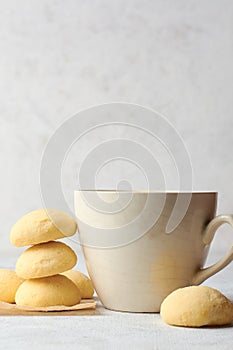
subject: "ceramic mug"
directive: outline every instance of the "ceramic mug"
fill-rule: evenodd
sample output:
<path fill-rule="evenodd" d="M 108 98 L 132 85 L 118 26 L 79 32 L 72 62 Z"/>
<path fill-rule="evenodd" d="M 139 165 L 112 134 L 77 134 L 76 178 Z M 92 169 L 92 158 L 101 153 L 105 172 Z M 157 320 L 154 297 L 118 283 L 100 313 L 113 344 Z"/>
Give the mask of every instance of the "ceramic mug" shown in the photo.
<path fill-rule="evenodd" d="M 203 268 L 214 233 L 220 225 L 227 223 L 233 226 L 233 215 L 222 215 L 215 217 L 217 200 L 217 192 L 171 193 L 134 191 L 103 191 L 75 191 L 75 207 L 81 243 L 87 268 L 96 290 L 98 297 L 105 307 L 113 310 L 135 312 L 159 312 L 161 303 L 165 297 L 175 289 L 191 285 L 197 285 L 222 269 L 233 260 L 233 246 L 229 251 L 220 261 L 209 267 Z M 171 232 L 167 233 L 167 226 L 178 197 L 180 201 L 188 204 L 185 212 L 180 213 L 180 222 Z"/>

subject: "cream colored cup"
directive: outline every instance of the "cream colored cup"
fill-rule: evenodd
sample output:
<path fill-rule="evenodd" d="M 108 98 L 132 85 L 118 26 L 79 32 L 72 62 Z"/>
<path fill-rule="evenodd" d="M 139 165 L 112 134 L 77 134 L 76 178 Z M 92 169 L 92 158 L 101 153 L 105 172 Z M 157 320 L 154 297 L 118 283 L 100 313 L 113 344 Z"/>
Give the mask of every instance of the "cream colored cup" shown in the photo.
<path fill-rule="evenodd" d="M 133 191 L 135 192 L 119 191 L 75 191 L 75 210 L 77 218 L 79 231 L 87 268 L 93 282 L 99 298 L 106 308 L 114 310 L 134 312 L 159 312 L 161 303 L 166 296 L 174 290 L 180 287 L 199 284 L 223 268 L 233 260 L 233 246 L 229 251 L 219 262 L 207 268 L 203 268 L 214 233 L 221 224 L 227 223 L 233 226 L 233 215 L 222 215 L 215 217 L 217 197 L 217 193 L 213 192 L 187 193 L 172 193 Z M 178 196 L 184 204 L 190 202 L 186 212 L 180 213 L 181 221 L 172 232 L 167 233 L 167 226 Z"/>

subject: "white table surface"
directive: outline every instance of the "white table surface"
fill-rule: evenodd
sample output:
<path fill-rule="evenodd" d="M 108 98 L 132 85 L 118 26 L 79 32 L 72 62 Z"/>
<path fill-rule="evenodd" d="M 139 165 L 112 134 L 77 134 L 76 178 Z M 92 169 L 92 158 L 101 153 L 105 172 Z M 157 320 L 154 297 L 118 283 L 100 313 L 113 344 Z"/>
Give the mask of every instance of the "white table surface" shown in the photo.
<path fill-rule="evenodd" d="M 192 329 L 188 328 L 172 327 L 165 324 L 161 319 L 159 314 L 139 314 L 115 312 L 104 309 L 99 302 L 95 313 L 97 314 L 84 316 L 0 316 L 0 330 L 1 334 L 0 349 L 48 349 L 54 348 L 59 349 L 137 349 L 221 349 L 231 350 L 233 343 L 233 325 L 225 327 Z M 233 301 L 233 281 L 232 276 L 233 268 L 232 264 L 219 273 L 204 283 L 220 290 Z M 2 254 L 1 259 L 4 263 L 3 267 L 13 267 L 16 257 L 10 254 Z M 219 258 L 222 252 L 211 256 L 211 260 L 214 261 Z M 84 271 L 83 260 L 81 256 L 79 264 L 79 269 Z"/>

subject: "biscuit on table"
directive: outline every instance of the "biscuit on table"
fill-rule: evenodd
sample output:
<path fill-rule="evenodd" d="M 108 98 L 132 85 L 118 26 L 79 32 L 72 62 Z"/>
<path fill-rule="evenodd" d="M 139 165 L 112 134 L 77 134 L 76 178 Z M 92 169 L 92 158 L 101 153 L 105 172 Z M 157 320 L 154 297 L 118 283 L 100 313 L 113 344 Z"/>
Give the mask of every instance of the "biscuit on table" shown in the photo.
<path fill-rule="evenodd" d="M 64 243 L 51 241 L 52 242 L 43 243 L 35 245 L 25 250 L 19 257 L 16 263 L 16 272 L 18 276 L 24 279 L 30 279 L 50 276 L 58 274 L 74 267 L 77 261 L 77 257 L 74 251 L 68 246 Z"/>
<path fill-rule="evenodd" d="M 14 303 L 15 301 L 15 295 L 18 288 L 21 284 L 23 281 L 14 271 L 7 269 L 0 269 L 0 301 L 6 302 L 9 303 Z"/>
<path fill-rule="evenodd" d="M 67 277 L 75 283 L 75 285 L 79 288 L 81 295 L 82 299 L 88 299 L 93 297 L 94 291 L 93 285 L 92 282 L 87 276 L 80 272 L 76 270 L 70 270 L 62 273 L 62 275 L 66 276 Z"/>
<path fill-rule="evenodd" d="M 54 209 L 40 209 L 29 213 L 24 216 L 16 222 L 11 231 L 10 237 L 11 243 L 17 247 L 19 247 L 37 244 L 71 236 L 75 234 L 77 227 L 75 220 L 69 215 L 62 211 Z"/>
<path fill-rule="evenodd" d="M 72 306 L 80 303 L 81 298 L 80 291 L 72 281 L 66 277 L 61 275 L 57 275 L 49 277 L 34 279 L 24 281 L 17 290 L 15 298 L 16 304 L 20 306 L 44 307 L 59 305 Z"/>
<path fill-rule="evenodd" d="M 189 287 L 181 288 L 176 290 L 166 297 L 161 306 L 160 314 L 163 320 L 170 325 L 191 327 L 195 327 L 221 325 L 230 324 L 233 320 L 233 303 L 225 297 L 225 296 L 215 289 L 205 286 L 191 286 Z"/>

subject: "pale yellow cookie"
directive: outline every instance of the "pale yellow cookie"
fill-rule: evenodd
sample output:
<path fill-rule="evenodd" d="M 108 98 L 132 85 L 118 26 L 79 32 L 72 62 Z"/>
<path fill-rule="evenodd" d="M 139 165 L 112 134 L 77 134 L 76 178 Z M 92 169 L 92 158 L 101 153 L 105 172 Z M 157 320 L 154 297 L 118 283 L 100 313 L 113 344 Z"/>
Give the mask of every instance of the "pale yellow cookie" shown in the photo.
<path fill-rule="evenodd" d="M 17 305 L 22 306 L 43 307 L 59 305 L 71 306 L 79 303 L 81 299 L 80 291 L 73 282 L 64 276 L 59 275 L 52 276 L 43 278 L 27 280 L 23 282 L 16 292 L 15 300 Z"/>
<path fill-rule="evenodd" d="M 51 241 L 53 242 L 42 243 L 31 247 L 25 250 L 19 257 L 16 264 L 16 272 L 19 277 L 26 279 L 38 278 L 43 277 L 51 276 L 65 271 L 75 266 L 77 261 L 77 257 L 74 251 L 68 246 L 64 243 Z"/>
<path fill-rule="evenodd" d="M 92 298 L 94 293 L 94 290 L 92 282 L 87 276 L 80 272 L 76 270 L 70 270 L 62 273 L 62 275 L 66 276 L 67 277 L 75 283 L 75 284 L 79 289 L 80 290 L 82 299 L 85 299 Z"/>
<path fill-rule="evenodd" d="M 11 231 L 10 237 L 11 243 L 17 247 L 32 245 L 70 236 L 74 235 L 78 226 L 72 217 L 66 213 L 62 211 L 54 209 L 40 209 L 29 213 L 24 216 L 16 222 Z"/>
<path fill-rule="evenodd" d="M 14 271 L 7 269 L 0 269 L 0 301 L 6 302 L 9 303 L 14 303 L 15 301 L 15 295 L 18 288 L 23 281 Z"/>
<path fill-rule="evenodd" d="M 161 306 L 160 314 L 163 320 L 170 325 L 192 327 L 199 327 L 208 325 L 213 326 L 229 324 L 233 321 L 233 303 L 217 290 L 206 286 L 192 286 L 190 287 L 181 288 L 176 290 L 166 297 Z"/>

